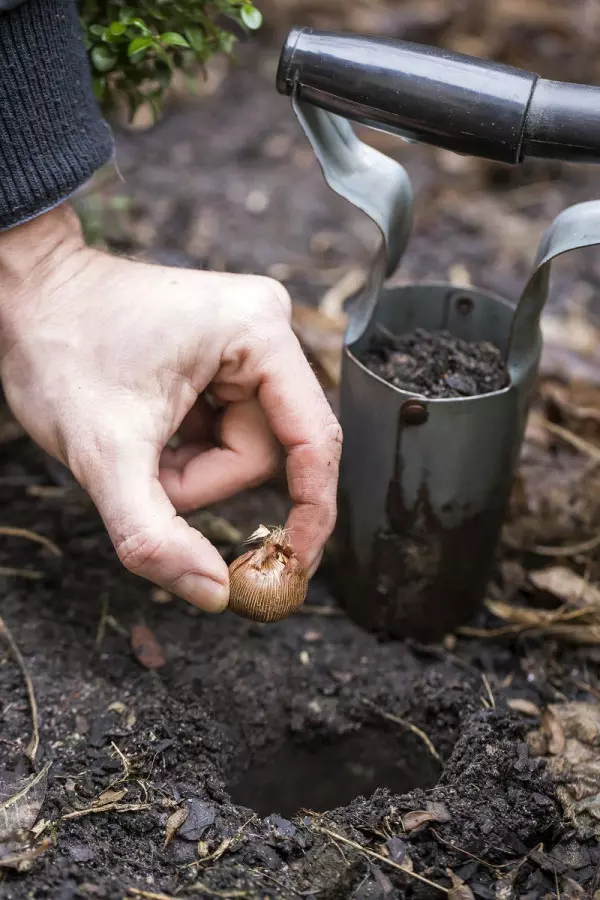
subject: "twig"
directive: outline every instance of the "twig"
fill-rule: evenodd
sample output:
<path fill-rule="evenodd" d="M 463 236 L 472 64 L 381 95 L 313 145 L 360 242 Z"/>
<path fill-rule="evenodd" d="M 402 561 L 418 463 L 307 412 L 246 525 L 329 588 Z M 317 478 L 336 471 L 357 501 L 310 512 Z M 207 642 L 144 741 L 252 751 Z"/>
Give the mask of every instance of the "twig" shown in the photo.
<path fill-rule="evenodd" d="M 600 699 L 600 690 L 599 690 L 588 683 L 575 677 L 571 676 L 570 679 L 576 686 L 585 691 L 589 693 L 597 699 Z"/>
<path fill-rule="evenodd" d="M 136 804 L 128 804 L 108 803 L 108 804 L 89 807 L 81 810 L 75 810 L 60 817 L 63 820 L 77 819 L 92 814 L 96 814 L 108 812 L 124 813 L 129 812 L 135 812 L 145 810 L 151 808 L 151 804 L 146 803 Z"/>
<path fill-rule="evenodd" d="M 512 862 L 496 865 L 491 864 L 460 847 L 441 837 L 441 836 L 434 828 L 430 826 L 430 832 L 433 833 L 438 841 L 452 849 L 463 854 L 468 857 L 493 870 L 499 870 L 504 868 L 508 868 L 514 864 Z"/>
<path fill-rule="evenodd" d="M 248 825 L 256 818 L 256 814 L 253 815 L 241 825 L 236 834 L 232 837 L 228 837 L 223 839 L 218 847 L 211 853 L 191 863 L 178 867 L 180 869 L 187 869 L 196 866 L 204 865 L 208 862 L 214 862 L 220 858 L 233 843 L 239 839 Z"/>
<path fill-rule="evenodd" d="M 280 887 L 291 892 L 300 897 L 309 897 L 321 892 L 324 889 L 316 889 L 308 891 L 301 891 L 295 888 L 291 885 L 286 885 L 270 874 L 256 869 L 250 869 L 252 873 L 260 877 L 268 879 Z M 345 861 L 347 865 L 347 860 L 345 860 Z"/>
<path fill-rule="evenodd" d="M 39 580 L 44 577 L 44 573 L 36 570 L 23 569 L 11 567 L 0 566 L 0 576 L 4 576 L 8 577 L 12 576 L 21 577 L 31 580 Z"/>
<path fill-rule="evenodd" d="M 129 638 L 129 633 L 126 628 L 123 627 L 115 617 L 111 615 L 106 615 L 106 624 L 111 627 L 114 631 L 122 637 Z"/>
<path fill-rule="evenodd" d="M 573 545 L 553 547 L 549 545 L 534 545 L 530 547 L 523 546 L 514 542 L 510 542 L 511 549 L 515 549 L 524 552 L 551 557 L 569 557 L 578 555 L 588 553 L 600 546 L 600 532 L 595 536 L 585 541 Z"/>
<path fill-rule="evenodd" d="M 96 648 L 100 647 L 104 639 L 106 631 L 108 609 L 109 603 L 109 594 L 103 594 L 101 601 L 101 607 L 100 616 L 97 629 L 95 642 Z"/>
<path fill-rule="evenodd" d="M 161 893 L 151 892 L 131 887 L 127 888 L 128 893 L 139 897 L 146 898 L 146 900 L 178 900 L 175 897 Z"/>
<path fill-rule="evenodd" d="M 556 424 L 546 420 L 544 427 L 553 434 L 561 438 L 580 452 L 588 456 L 596 462 L 600 464 L 600 450 L 596 446 L 580 437 L 562 426 Z"/>
<path fill-rule="evenodd" d="M 122 762 L 124 771 L 122 776 L 120 780 L 124 780 L 128 778 L 130 769 L 129 764 L 127 759 L 123 753 L 113 740 L 111 744 L 114 749 Z"/>
<path fill-rule="evenodd" d="M 415 872 L 368 848 L 363 847 L 359 844 L 327 828 L 317 825 L 313 825 L 314 830 L 326 834 L 331 838 L 342 842 L 364 854 L 373 857 L 410 877 L 420 881 L 444 893 L 449 894 L 450 889 L 440 885 Z"/>
<path fill-rule="evenodd" d="M 32 727 L 32 735 L 29 743 L 25 751 L 25 754 L 33 764 L 39 747 L 39 724 L 38 709 L 32 681 L 21 653 L 13 637 L 4 620 L 0 616 L 0 634 L 3 634 L 7 642 L 24 679 L 31 713 Z"/>
<path fill-rule="evenodd" d="M 390 721 L 405 727 L 420 738 L 426 746 L 433 757 L 443 765 L 443 760 L 430 739 L 427 734 L 415 725 L 400 717 L 393 714 L 389 713 L 367 698 L 363 697 L 361 699 L 363 703 L 371 708 L 384 718 Z"/>
<path fill-rule="evenodd" d="M 496 704 L 495 699 L 487 676 L 484 671 L 481 677 L 487 692 L 488 696 L 492 709 L 496 709 Z"/>
<path fill-rule="evenodd" d="M 53 555 L 59 557 L 63 555 L 61 551 L 56 544 L 49 539 L 37 533 L 30 530 L 9 526 L 0 526 L 0 535 L 16 537 L 21 537 L 40 544 L 47 548 Z"/>

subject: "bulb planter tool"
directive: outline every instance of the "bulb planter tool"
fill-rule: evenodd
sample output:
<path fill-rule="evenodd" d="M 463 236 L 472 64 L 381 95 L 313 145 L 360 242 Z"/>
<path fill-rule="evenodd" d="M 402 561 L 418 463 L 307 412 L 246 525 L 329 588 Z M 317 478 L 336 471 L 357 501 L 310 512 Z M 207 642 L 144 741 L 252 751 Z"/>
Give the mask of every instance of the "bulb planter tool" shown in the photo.
<path fill-rule="evenodd" d="M 396 271 L 409 240 L 412 217 L 412 191 L 404 167 L 358 140 L 347 118 L 410 138 L 487 158 L 517 163 L 528 155 L 591 161 L 600 156 L 600 90 L 545 81 L 532 74 L 432 48 L 368 37 L 293 28 L 282 51 L 277 79 L 278 91 L 287 94 L 331 189 L 368 215 L 378 227 L 382 238 L 365 287 L 350 305 L 343 355 L 340 404 L 344 443 L 340 470 L 339 515 L 333 542 L 333 564 L 337 595 L 352 617 L 366 628 L 393 637 L 435 641 L 469 618 L 482 601 L 493 564 L 536 379 L 541 349 L 540 319 L 548 293 L 551 261 L 563 253 L 600 243 L 600 201 L 585 202 L 562 211 L 543 236 L 532 271 L 517 305 L 486 291 L 436 282 L 386 288 L 385 281 Z M 430 399 L 398 389 L 367 369 L 359 359 L 380 326 L 394 334 L 446 330 L 466 341 L 489 341 L 501 350 L 509 374 L 509 385 L 493 393 L 456 399 Z"/>

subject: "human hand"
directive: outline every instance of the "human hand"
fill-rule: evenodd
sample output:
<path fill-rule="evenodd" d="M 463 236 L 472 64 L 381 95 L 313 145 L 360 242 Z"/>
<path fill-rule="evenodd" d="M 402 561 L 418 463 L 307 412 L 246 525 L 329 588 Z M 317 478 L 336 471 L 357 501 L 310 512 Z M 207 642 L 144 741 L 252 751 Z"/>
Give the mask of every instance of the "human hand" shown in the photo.
<path fill-rule="evenodd" d="M 312 575 L 334 524 L 338 464 L 341 446 L 341 430 L 289 325 L 290 301 L 284 287 L 267 278 L 161 267 L 111 256 L 85 245 L 76 214 L 66 204 L 28 223 L 0 234 L 0 375 L 8 402 L 20 423 L 44 450 L 69 467 L 98 508 L 123 565 L 207 611 L 222 611 L 228 600 L 228 568 L 215 548 L 175 513 L 211 504 L 270 477 L 279 466 L 281 446 L 285 450 L 288 487 L 293 506 L 287 525 L 299 561 Z M 207 388 L 222 411 L 218 418 L 204 394 Z M 177 432 L 183 441 L 176 450 L 166 446 Z"/>

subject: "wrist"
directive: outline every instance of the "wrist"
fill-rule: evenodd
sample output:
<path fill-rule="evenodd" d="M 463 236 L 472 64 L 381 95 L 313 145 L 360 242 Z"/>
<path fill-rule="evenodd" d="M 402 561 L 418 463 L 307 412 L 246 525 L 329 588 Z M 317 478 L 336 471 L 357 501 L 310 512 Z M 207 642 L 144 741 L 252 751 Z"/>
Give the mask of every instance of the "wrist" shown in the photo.
<path fill-rule="evenodd" d="M 74 259 L 86 248 L 78 216 L 68 204 L 64 204 L 27 222 L 0 233 L 0 330 L 0 353 L 4 353 L 7 343 L 11 343 L 13 329 L 32 307 L 39 307 L 44 297 L 53 292 L 53 284 L 57 287 L 67 278 Z"/>

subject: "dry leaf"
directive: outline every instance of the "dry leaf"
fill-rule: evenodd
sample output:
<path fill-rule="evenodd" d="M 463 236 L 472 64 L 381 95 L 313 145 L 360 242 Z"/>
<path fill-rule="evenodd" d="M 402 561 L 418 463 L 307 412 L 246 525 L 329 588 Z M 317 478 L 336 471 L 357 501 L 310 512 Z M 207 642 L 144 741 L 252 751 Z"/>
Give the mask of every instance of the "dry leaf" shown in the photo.
<path fill-rule="evenodd" d="M 585 888 L 566 874 L 561 877 L 560 886 L 561 896 L 569 900 L 586 900 L 590 897 Z"/>
<path fill-rule="evenodd" d="M 528 716 L 539 718 L 541 717 L 541 711 L 533 702 L 523 698 L 512 698 L 506 701 L 510 709 Z"/>
<path fill-rule="evenodd" d="M 595 605 L 600 609 L 600 590 L 570 569 L 564 566 L 554 566 L 542 570 L 530 572 L 529 578 L 533 585 L 539 589 L 552 594 L 566 604 L 580 608 Z"/>
<path fill-rule="evenodd" d="M 189 814 L 189 809 L 182 807 L 174 811 L 168 818 L 166 823 L 164 847 L 167 847 L 170 842 L 176 834 L 181 825 L 185 822 Z"/>
<path fill-rule="evenodd" d="M 600 838 L 600 707 L 597 703 L 577 702 L 549 705 L 547 712 L 560 728 L 564 739 L 562 749 L 548 755 L 548 771 L 556 780 L 556 791 L 566 818 L 572 822 L 582 839 Z M 535 744 L 540 732 L 533 731 L 527 738 Z"/>
<path fill-rule="evenodd" d="M 46 838 L 39 844 L 35 846 L 24 846 L 17 849 L 13 848 L 6 854 L 0 853 L 0 868 L 8 868 L 20 873 L 27 872 L 31 867 L 35 859 L 51 846 L 52 842 L 50 838 Z"/>
<path fill-rule="evenodd" d="M 292 323 L 293 329 L 301 345 L 309 360 L 316 369 L 316 373 L 324 387 L 329 390 L 338 386 L 340 380 L 343 340 L 345 329 L 344 323 L 329 317 L 319 310 L 309 306 L 294 304 L 292 312 Z"/>
<path fill-rule="evenodd" d="M 527 741 L 530 757 L 535 758 L 546 756 L 548 752 L 548 738 L 539 730 L 532 730 L 527 736 Z"/>
<path fill-rule="evenodd" d="M 537 636 L 548 635 L 568 641 L 575 644 L 592 645 L 600 645 L 600 608 L 595 605 L 578 608 L 569 608 L 564 606 L 554 609 L 537 609 L 509 604 L 491 598 L 485 601 L 486 607 L 495 615 L 507 624 L 498 628 L 483 629 L 466 626 L 457 629 L 458 633 L 480 637 L 490 637 L 498 634 L 515 633 L 529 633 Z"/>
<path fill-rule="evenodd" d="M 47 763 L 40 772 L 27 778 L 12 780 L 7 775 L 0 772 L 0 841 L 6 841 L 17 832 L 30 830 L 34 825 L 45 798 L 47 787 L 47 774 L 52 763 Z"/>
<path fill-rule="evenodd" d="M 346 318 L 343 305 L 365 285 L 366 274 L 364 270 L 350 269 L 326 292 L 319 305 L 319 311 L 345 329 Z"/>
<path fill-rule="evenodd" d="M 127 789 L 118 789 L 120 790 L 107 789 L 94 800 L 92 805 L 104 805 L 117 803 L 124 798 L 127 793 Z"/>
<path fill-rule="evenodd" d="M 37 821 L 34 826 L 30 829 L 32 835 L 37 838 L 51 825 L 51 821 L 43 818 Z"/>
<path fill-rule="evenodd" d="M 475 900 L 473 892 L 464 881 L 457 876 L 449 869 L 446 869 L 447 873 L 451 880 L 452 887 L 448 893 L 449 900 Z"/>
<path fill-rule="evenodd" d="M 408 832 L 412 831 L 430 822 L 437 821 L 437 819 L 434 813 L 424 810 L 417 810 L 406 813 L 402 818 L 402 824 L 405 831 Z"/>
<path fill-rule="evenodd" d="M 157 669 L 166 665 L 166 659 L 161 646 L 151 629 L 146 625 L 142 623 L 138 623 L 133 626 L 131 633 L 131 646 L 134 654 L 142 666 L 148 669 Z"/>
<path fill-rule="evenodd" d="M 435 820 L 440 823 L 450 822 L 452 817 L 444 802 L 428 801 L 426 804 L 426 811 L 435 816 Z"/>
<path fill-rule="evenodd" d="M 565 748 L 565 734 L 561 723 L 555 714 L 552 707 L 548 707 L 542 717 L 541 729 L 548 735 L 548 752 L 552 755 L 562 754 Z"/>

